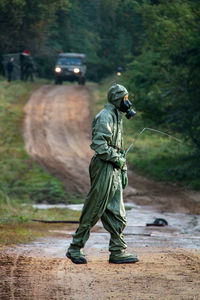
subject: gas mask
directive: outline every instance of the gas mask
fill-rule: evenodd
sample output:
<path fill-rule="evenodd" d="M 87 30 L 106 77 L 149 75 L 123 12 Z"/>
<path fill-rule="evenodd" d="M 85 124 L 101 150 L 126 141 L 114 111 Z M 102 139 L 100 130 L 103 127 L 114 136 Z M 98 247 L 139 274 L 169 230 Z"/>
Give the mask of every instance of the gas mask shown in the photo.
<path fill-rule="evenodd" d="M 124 101 L 122 98 L 119 109 L 122 113 L 123 112 L 127 114 L 125 115 L 127 119 L 130 119 L 135 116 L 136 112 L 132 109 L 131 110 L 132 104 L 128 99 Z"/>

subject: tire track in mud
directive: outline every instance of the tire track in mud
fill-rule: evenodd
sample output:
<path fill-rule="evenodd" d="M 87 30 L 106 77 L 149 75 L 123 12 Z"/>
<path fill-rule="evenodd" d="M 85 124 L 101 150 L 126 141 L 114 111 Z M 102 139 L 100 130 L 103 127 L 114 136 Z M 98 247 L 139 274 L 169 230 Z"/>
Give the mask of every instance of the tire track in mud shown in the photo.
<path fill-rule="evenodd" d="M 1 256 L 0 257 L 1 274 L 0 295 L 0 299 L 5 300 L 16 300 L 29 299 L 33 300 L 44 299 L 68 299 L 68 297 L 71 293 L 70 283 L 66 284 L 66 278 L 70 277 L 66 275 L 66 260 L 62 259 L 55 259 L 32 257 L 28 257 L 22 253 L 16 256 L 9 255 Z"/>
<path fill-rule="evenodd" d="M 89 185 L 88 167 L 92 153 L 89 147 L 90 143 L 90 131 L 91 126 L 88 102 L 88 92 L 86 87 L 76 86 L 69 86 L 43 86 L 34 92 L 24 108 L 25 115 L 24 128 L 24 137 L 26 149 L 33 159 L 39 163 L 42 167 L 62 181 L 66 187 L 67 191 L 82 194 L 88 193 Z"/>
<path fill-rule="evenodd" d="M 19 253 L 14 260 L 13 265 L 11 268 L 10 277 L 10 285 L 11 299 L 14 300 L 15 300 L 14 291 L 15 290 L 14 285 L 15 287 L 14 281 L 14 277 L 15 279 L 14 274 L 15 270 L 17 270 L 17 264 L 19 257 Z"/>
<path fill-rule="evenodd" d="M 88 273 L 88 268 L 85 266 L 80 266 L 74 268 L 67 259 L 32 257 L 28 257 L 20 253 L 17 260 L 15 256 L 13 256 L 1 258 L 1 265 L 7 265 L 9 260 L 13 260 L 10 270 L 10 276 L 5 277 L 5 273 L 3 278 L 4 287 L 7 286 L 7 289 L 0 289 L 0 299 L 5 300 L 20 300 L 25 299 L 36 300 L 40 299 L 44 300 L 67 299 L 81 299 L 81 294 L 85 294 L 85 287 L 88 286 L 90 287 L 93 281 L 91 277 Z M 86 299 L 93 299 L 88 293 Z M 14 267 L 14 274 L 12 271 Z M 13 284 L 9 285 L 9 282 Z"/>

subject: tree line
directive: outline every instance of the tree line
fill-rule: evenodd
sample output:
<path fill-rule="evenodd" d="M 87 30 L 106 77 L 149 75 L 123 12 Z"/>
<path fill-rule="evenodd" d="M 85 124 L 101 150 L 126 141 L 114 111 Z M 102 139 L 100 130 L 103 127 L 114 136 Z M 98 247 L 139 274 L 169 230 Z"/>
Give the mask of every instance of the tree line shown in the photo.
<path fill-rule="evenodd" d="M 141 111 L 144 118 L 151 121 L 157 126 L 163 127 L 172 132 L 178 133 L 191 143 L 191 148 L 195 151 L 200 152 L 200 87 L 199 83 L 200 75 L 199 67 L 200 63 L 200 8 L 198 0 L 88 0 L 1 0 L 0 5 L 0 54 L 12 52 L 20 52 L 28 48 L 36 61 L 39 75 L 45 77 L 51 76 L 57 54 L 61 52 L 81 52 L 87 55 L 89 79 L 98 81 L 104 76 L 116 71 L 117 67 L 123 67 L 125 82 L 128 88 L 135 96 L 136 108 Z"/>

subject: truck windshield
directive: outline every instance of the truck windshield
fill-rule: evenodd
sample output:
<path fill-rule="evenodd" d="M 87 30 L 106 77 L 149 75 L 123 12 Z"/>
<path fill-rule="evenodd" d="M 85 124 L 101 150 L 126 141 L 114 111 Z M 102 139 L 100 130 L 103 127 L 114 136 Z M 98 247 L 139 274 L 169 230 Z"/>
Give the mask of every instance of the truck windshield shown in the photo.
<path fill-rule="evenodd" d="M 82 61 L 81 58 L 77 57 L 60 57 L 58 60 L 57 65 L 82 65 Z"/>

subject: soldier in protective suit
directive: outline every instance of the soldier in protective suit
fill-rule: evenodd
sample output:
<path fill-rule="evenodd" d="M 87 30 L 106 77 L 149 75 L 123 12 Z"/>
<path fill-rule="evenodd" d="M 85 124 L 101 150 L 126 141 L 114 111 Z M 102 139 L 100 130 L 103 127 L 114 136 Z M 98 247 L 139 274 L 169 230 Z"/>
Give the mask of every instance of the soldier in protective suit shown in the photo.
<path fill-rule="evenodd" d="M 87 263 L 85 256 L 81 250 L 84 246 L 89 237 L 91 228 L 101 219 L 104 227 L 110 234 L 110 239 L 109 248 L 110 254 L 109 263 L 134 263 L 138 261 L 138 257 L 127 253 L 125 249 L 127 248 L 122 233 L 126 225 L 126 221 L 125 210 L 123 200 L 123 189 L 128 185 L 127 169 L 125 155 L 123 148 L 123 141 L 122 112 L 126 113 L 126 117 L 129 119 L 136 113 L 131 108 L 132 104 L 128 99 L 128 92 L 124 86 L 115 83 L 108 91 L 108 102 L 103 109 L 96 116 L 92 124 L 92 143 L 90 146 L 95 152 L 90 164 L 89 170 L 91 183 L 91 187 L 86 199 L 84 205 L 80 219 L 80 223 L 78 228 L 73 236 L 73 240 L 68 249 L 66 256 L 73 262 L 77 264 L 83 264 Z"/>

